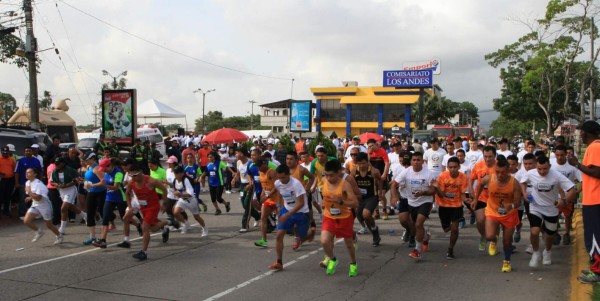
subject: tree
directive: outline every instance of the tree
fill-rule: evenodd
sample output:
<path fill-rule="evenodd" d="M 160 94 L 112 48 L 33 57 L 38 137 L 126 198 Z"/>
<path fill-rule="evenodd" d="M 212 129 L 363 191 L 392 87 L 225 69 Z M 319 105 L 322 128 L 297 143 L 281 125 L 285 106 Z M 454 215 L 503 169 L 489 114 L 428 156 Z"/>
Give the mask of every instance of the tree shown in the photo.
<path fill-rule="evenodd" d="M 21 41 L 18 37 L 11 34 L 0 34 L 0 63 L 15 64 L 19 68 L 27 68 L 28 62 L 26 58 L 16 55 L 16 49 L 21 45 Z M 39 64 L 39 59 L 37 61 Z"/>
<path fill-rule="evenodd" d="M 42 110 L 51 110 L 52 108 L 52 101 L 53 103 L 51 92 L 46 90 L 44 90 L 42 99 L 40 100 L 39 105 L 39 109 Z"/>
<path fill-rule="evenodd" d="M 459 125 L 470 124 L 475 124 L 478 122 L 479 118 L 478 111 L 478 107 L 474 104 L 468 101 L 463 101 L 458 104 L 458 108 L 456 113 L 459 113 Z"/>
<path fill-rule="evenodd" d="M 207 132 L 213 131 L 224 127 L 237 129 L 238 130 L 249 130 L 251 127 L 251 119 L 253 123 L 252 129 L 253 128 L 257 130 L 266 129 L 270 129 L 270 127 L 263 126 L 259 126 L 260 122 L 260 115 L 246 116 L 241 116 L 223 117 L 223 113 L 219 111 L 209 111 L 205 116 L 205 125 L 207 129 Z M 202 121 L 202 117 L 195 119 L 195 131 L 201 131 L 203 122 Z"/>
<path fill-rule="evenodd" d="M 537 21 L 529 26 L 530 32 L 521 37 L 515 42 L 484 57 L 492 67 L 506 66 L 500 69 L 500 77 L 503 81 L 502 97 L 494 101 L 494 108 L 509 119 L 525 118 L 527 120 L 540 118 L 544 121 L 547 133 L 551 133 L 568 117 L 574 117 L 583 122 L 585 104 L 590 92 L 598 90 L 598 84 L 590 88 L 590 79 L 598 73 L 593 64 L 597 59 L 600 48 L 595 50 L 595 54 L 591 62 L 581 61 L 580 56 L 583 52 L 584 37 L 589 36 L 593 26 L 589 17 L 599 13 L 593 0 L 568 1 L 550 0 L 547 6 L 545 18 Z M 579 105 L 581 116 L 573 115 Z M 504 108 L 509 105 L 510 109 Z"/>
<path fill-rule="evenodd" d="M 177 123 L 175 124 L 169 124 L 164 126 L 166 131 L 169 132 L 176 132 L 178 128 L 182 128 L 183 126 L 181 124 Z"/>
<path fill-rule="evenodd" d="M 502 115 L 500 115 L 497 119 L 492 122 L 490 130 L 488 134 L 495 137 L 506 137 L 510 138 L 518 135 L 527 136 L 531 135 L 531 131 L 533 126 L 532 121 L 529 120 L 525 121 L 517 119 L 509 119 Z"/>
<path fill-rule="evenodd" d="M 16 99 L 10 94 L 0 92 L 0 122 L 5 126 L 7 125 L 8 121 L 11 117 L 18 109 L 16 101 Z"/>
<path fill-rule="evenodd" d="M 441 98 L 437 96 L 433 96 L 427 98 L 424 105 L 424 117 L 423 119 L 425 124 L 442 124 L 449 123 L 450 120 L 456 113 L 459 105 L 451 100 L 443 96 Z"/>

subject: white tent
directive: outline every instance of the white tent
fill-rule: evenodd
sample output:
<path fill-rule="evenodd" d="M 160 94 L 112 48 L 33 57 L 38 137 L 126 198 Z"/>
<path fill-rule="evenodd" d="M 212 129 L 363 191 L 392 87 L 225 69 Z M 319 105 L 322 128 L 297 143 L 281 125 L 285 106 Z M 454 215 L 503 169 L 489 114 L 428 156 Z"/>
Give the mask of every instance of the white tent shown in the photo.
<path fill-rule="evenodd" d="M 160 118 L 162 124 L 162 118 L 185 118 L 186 128 L 187 131 L 187 121 L 186 114 L 182 113 L 163 103 L 155 99 L 152 98 L 142 103 L 137 105 L 137 118 L 144 118 L 144 123 L 146 123 L 146 118 Z"/>

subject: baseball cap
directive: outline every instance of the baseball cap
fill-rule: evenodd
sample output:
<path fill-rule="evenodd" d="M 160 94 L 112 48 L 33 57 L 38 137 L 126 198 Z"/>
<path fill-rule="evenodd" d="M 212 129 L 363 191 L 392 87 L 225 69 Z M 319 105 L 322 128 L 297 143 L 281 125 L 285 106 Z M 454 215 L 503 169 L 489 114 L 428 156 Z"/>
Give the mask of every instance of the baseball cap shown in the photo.
<path fill-rule="evenodd" d="M 64 157 L 56 157 L 54 161 L 55 164 L 64 163 L 66 162 Z"/>
<path fill-rule="evenodd" d="M 31 144 L 31 148 L 39 148 L 41 147 L 37 144 L 33 144 L 32 146 Z"/>
<path fill-rule="evenodd" d="M 96 154 L 93 152 L 89 152 L 85 154 L 83 158 L 85 160 L 89 160 L 96 157 Z"/>
<path fill-rule="evenodd" d="M 360 140 L 360 137 L 359 136 L 355 136 L 354 135 L 353 140 Z"/>
<path fill-rule="evenodd" d="M 597 122 L 590 120 L 589 120 L 585 122 L 578 128 L 581 130 L 587 133 L 599 135 L 597 134 L 600 134 L 600 126 Z"/>
<path fill-rule="evenodd" d="M 166 162 L 169 163 L 178 163 L 178 161 L 177 157 L 173 156 L 170 156 L 167 160 Z"/>
<path fill-rule="evenodd" d="M 111 160 L 107 158 L 103 158 L 105 159 L 100 160 L 99 165 L 99 171 L 105 171 L 107 167 L 111 164 Z"/>
<path fill-rule="evenodd" d="M 223 147 L 224 148 L 220 148 L 219 151 L 223 152 L 227 150 L 227 149 Z"/>
<path fill-rule="evenodd" d="M 6 148 L 7 146 L 10 152 L 15 152 L 16 150 L 14 145 L 12 144 L 8 144 L 7 143 Z"/>
<path fill-rule="evenodd" d="M 8 147 L 6 146 L 5 146 L 1 148 L 1 153 L 4 154 L 8 154 L 10 151 Z"/>

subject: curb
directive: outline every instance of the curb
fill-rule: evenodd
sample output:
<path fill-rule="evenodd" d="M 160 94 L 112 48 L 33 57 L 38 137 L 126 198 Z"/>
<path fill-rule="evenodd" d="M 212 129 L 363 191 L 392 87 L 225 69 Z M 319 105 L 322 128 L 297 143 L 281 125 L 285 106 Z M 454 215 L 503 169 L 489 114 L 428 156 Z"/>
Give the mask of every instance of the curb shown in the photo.
<path fill-rule="evenodd" d="M 580 283 L 577 279 L 583 269 L 589 269 L 589 256 L 586 251 L 584 242 L 583 227 L 583 222 L 581 209 L 575 209 L 573 217 L 573 228 L 572 232 L 573 242 L 571 248 L 571 284 L 571 288 L 570 301 L 580 301 L 591 300 L 591 296 L 593 285 L 585 284 Z"/>

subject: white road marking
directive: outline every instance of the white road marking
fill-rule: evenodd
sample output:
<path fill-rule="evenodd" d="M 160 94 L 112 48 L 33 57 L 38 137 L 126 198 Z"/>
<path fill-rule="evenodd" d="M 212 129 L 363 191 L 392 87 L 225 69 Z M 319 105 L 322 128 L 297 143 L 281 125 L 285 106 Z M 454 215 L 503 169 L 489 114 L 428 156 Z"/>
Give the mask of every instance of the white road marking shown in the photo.
<path fill-rule="evenodd" d="M 252 283 L 260 280 L 277 272 L 277 271 L 273 270 L 269 271 L 265 273 L 248 280 L 237 285 L 224 291 L 203 300 L 206 301 L 211 301 L 216 300 L 222 297 L 242 288 Z M 313 255 L 323 250 L 322 246 L 320 249 L 312 251 L 293 260 L 283 265 L 284 269 L 302 260 L 307 258 L 311 255 Z M 333 243 L 336 244 L 343 241 L 343 239 L 340 239 L 336 241 Z"/>

